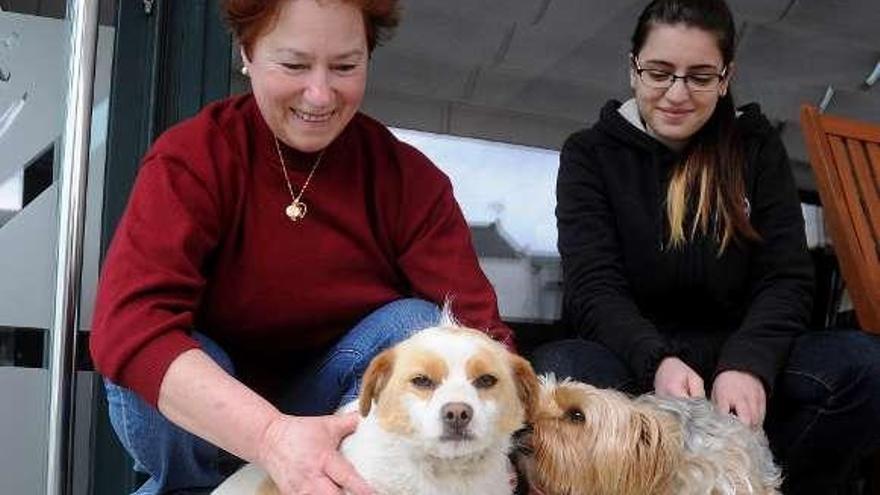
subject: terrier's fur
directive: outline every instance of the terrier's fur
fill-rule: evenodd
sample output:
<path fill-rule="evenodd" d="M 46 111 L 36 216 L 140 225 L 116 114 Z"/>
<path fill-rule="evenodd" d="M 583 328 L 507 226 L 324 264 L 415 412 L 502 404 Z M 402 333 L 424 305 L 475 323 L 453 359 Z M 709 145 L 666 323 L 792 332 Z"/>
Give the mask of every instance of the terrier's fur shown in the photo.
<path fill-rule="evenodd" d="M 633 399 L 623 393 L 568 380 L 560 382 L 550 376 L 541 378 L 541 393 L 531 429 L 520 440 L 523 445 L 517 463 L 533 488 L 531 493 L 549 495 L 588 494 L 593 495 L 761 495 L 780 494 L 781 474 L 772 457 L 762 430 L 748 427 L 729 414 L 721 414 L 706 400 L 670 399 L 647 395 Z"/>

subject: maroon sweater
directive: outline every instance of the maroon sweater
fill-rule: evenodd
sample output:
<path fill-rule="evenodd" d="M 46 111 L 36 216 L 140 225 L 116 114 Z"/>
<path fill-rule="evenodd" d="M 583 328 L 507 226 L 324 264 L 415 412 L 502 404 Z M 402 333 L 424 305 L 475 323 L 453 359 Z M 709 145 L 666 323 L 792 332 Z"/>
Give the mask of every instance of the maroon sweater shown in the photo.
<path fill-rule="evenodd" d="M 374 309 L 397 299 L 413 296 L 439 303 L 451 295 L 454 312 L 463 323 L 483 330 L 512 347 L 512 332 L 500 322 L 494 291 L 478 266 L 467 225 L 453 197 L 450 181 L 423 154 L 396 139 L 384 126 L 359 113 L 328 148 L 302 199 L 309 205 L 306 219 L 293 224 L 283 211 L 291 201 L 270 132 L 250 94 L 212 104 L 194 117 L 163 133 L 144 159 L 128 205 L 106 257 L 100 279 L 90 344 L 96 368 L 111 380 L 133 389 L 154 405 L 167 367 L 182 352 L 200 345 L 190 335 L 194 329 L 218 341 L 233 358 L 243 376 L 261 376 L 251 368 L 269 368 L 323 350 Z M 285 159 L 296 191 L 301 186 L 316 157 L 285 148 Z M 260 390 L 259 378 L 251 385 Z"/>

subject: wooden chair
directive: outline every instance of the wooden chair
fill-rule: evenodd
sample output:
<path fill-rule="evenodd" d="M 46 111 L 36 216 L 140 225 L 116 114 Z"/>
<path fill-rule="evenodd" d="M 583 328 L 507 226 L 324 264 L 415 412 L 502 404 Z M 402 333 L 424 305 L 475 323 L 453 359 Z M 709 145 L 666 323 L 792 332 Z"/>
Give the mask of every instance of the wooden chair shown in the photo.
<path fill-rule="evenodd" d="M 860 325 L 866 331 L 880 334 L 880 125 L 872 124 L 819 113 L 816 107 L 804 104 L 801 113 L 801 124 L 831 240 Z"/>

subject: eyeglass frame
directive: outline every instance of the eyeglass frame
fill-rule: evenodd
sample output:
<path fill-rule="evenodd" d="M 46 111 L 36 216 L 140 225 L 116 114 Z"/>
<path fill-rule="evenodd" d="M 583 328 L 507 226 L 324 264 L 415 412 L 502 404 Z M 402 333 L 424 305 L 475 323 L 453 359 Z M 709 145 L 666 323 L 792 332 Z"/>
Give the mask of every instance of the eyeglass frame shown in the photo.
<path fill-rule="evenodd" d="M 718 89 L 728 75 L 728 66 L 724 66 L 720 73 L 709 72 L 696 74 L 689 74 L 679 75 L 662 69 L 642 68 L 639 63 L 637 56 L 631 54 L 630 59 L 634 69 L 640 81 L 651 89 L 662 90 L 668 90 L 674 86 L 677 80 L 682 80 L 688 91 L 702 93 L 706 93 Z M 668 75 L 671 79 L 667 86 L 653 86 L 642 78 L 642 74 L 647 71 L 651 71 Z M 688 82 L 693 80 L 693 76 L 711 76 L 718 77 L 714 85 L 705 87 L 694 87 Z"/>

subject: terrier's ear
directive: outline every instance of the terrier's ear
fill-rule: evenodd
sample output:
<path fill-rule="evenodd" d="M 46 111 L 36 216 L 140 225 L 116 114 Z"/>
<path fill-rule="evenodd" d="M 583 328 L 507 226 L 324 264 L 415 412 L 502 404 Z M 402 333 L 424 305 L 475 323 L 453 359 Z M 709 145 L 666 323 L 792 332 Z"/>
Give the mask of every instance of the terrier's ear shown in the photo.
<path fill-rule="evenodd" d="M 362 417 L 366 417 L 370 411 L 373 401 L 378 399 L 378 398 L 390 379 L 392 373 L 394 362 L 394 353 L 393 349 L 387 349 L 373 359 L 367 369 L 363 378 L 359 399 L 359 411 Z"/>
<path fill-rule="evenodd" d="M 652 493 L 658 484 L 665 483 L 673 473 L 675 466 L 681 458 L 681 445 L 682 441 L 680 430 L 674 424 L 651 409 L 639 408 L 632 416 L 635 439 L 634 461 L 632 466 L 639 472 L 631 472 L 635 484 L 647 483 L 645 493 Z"/>
<path fill-rule="evenodd" d="M 524 409 L 526 418 L 525 419 L 526 423 L 532 423 L 537 413 L 538 403 L 540 391 L 540 385 L 537 377 L 530 363 L 520 356 L 511 353 L 510 357 L 512 370 L 513 370 L 517 388 L 518 397 Z"/>

